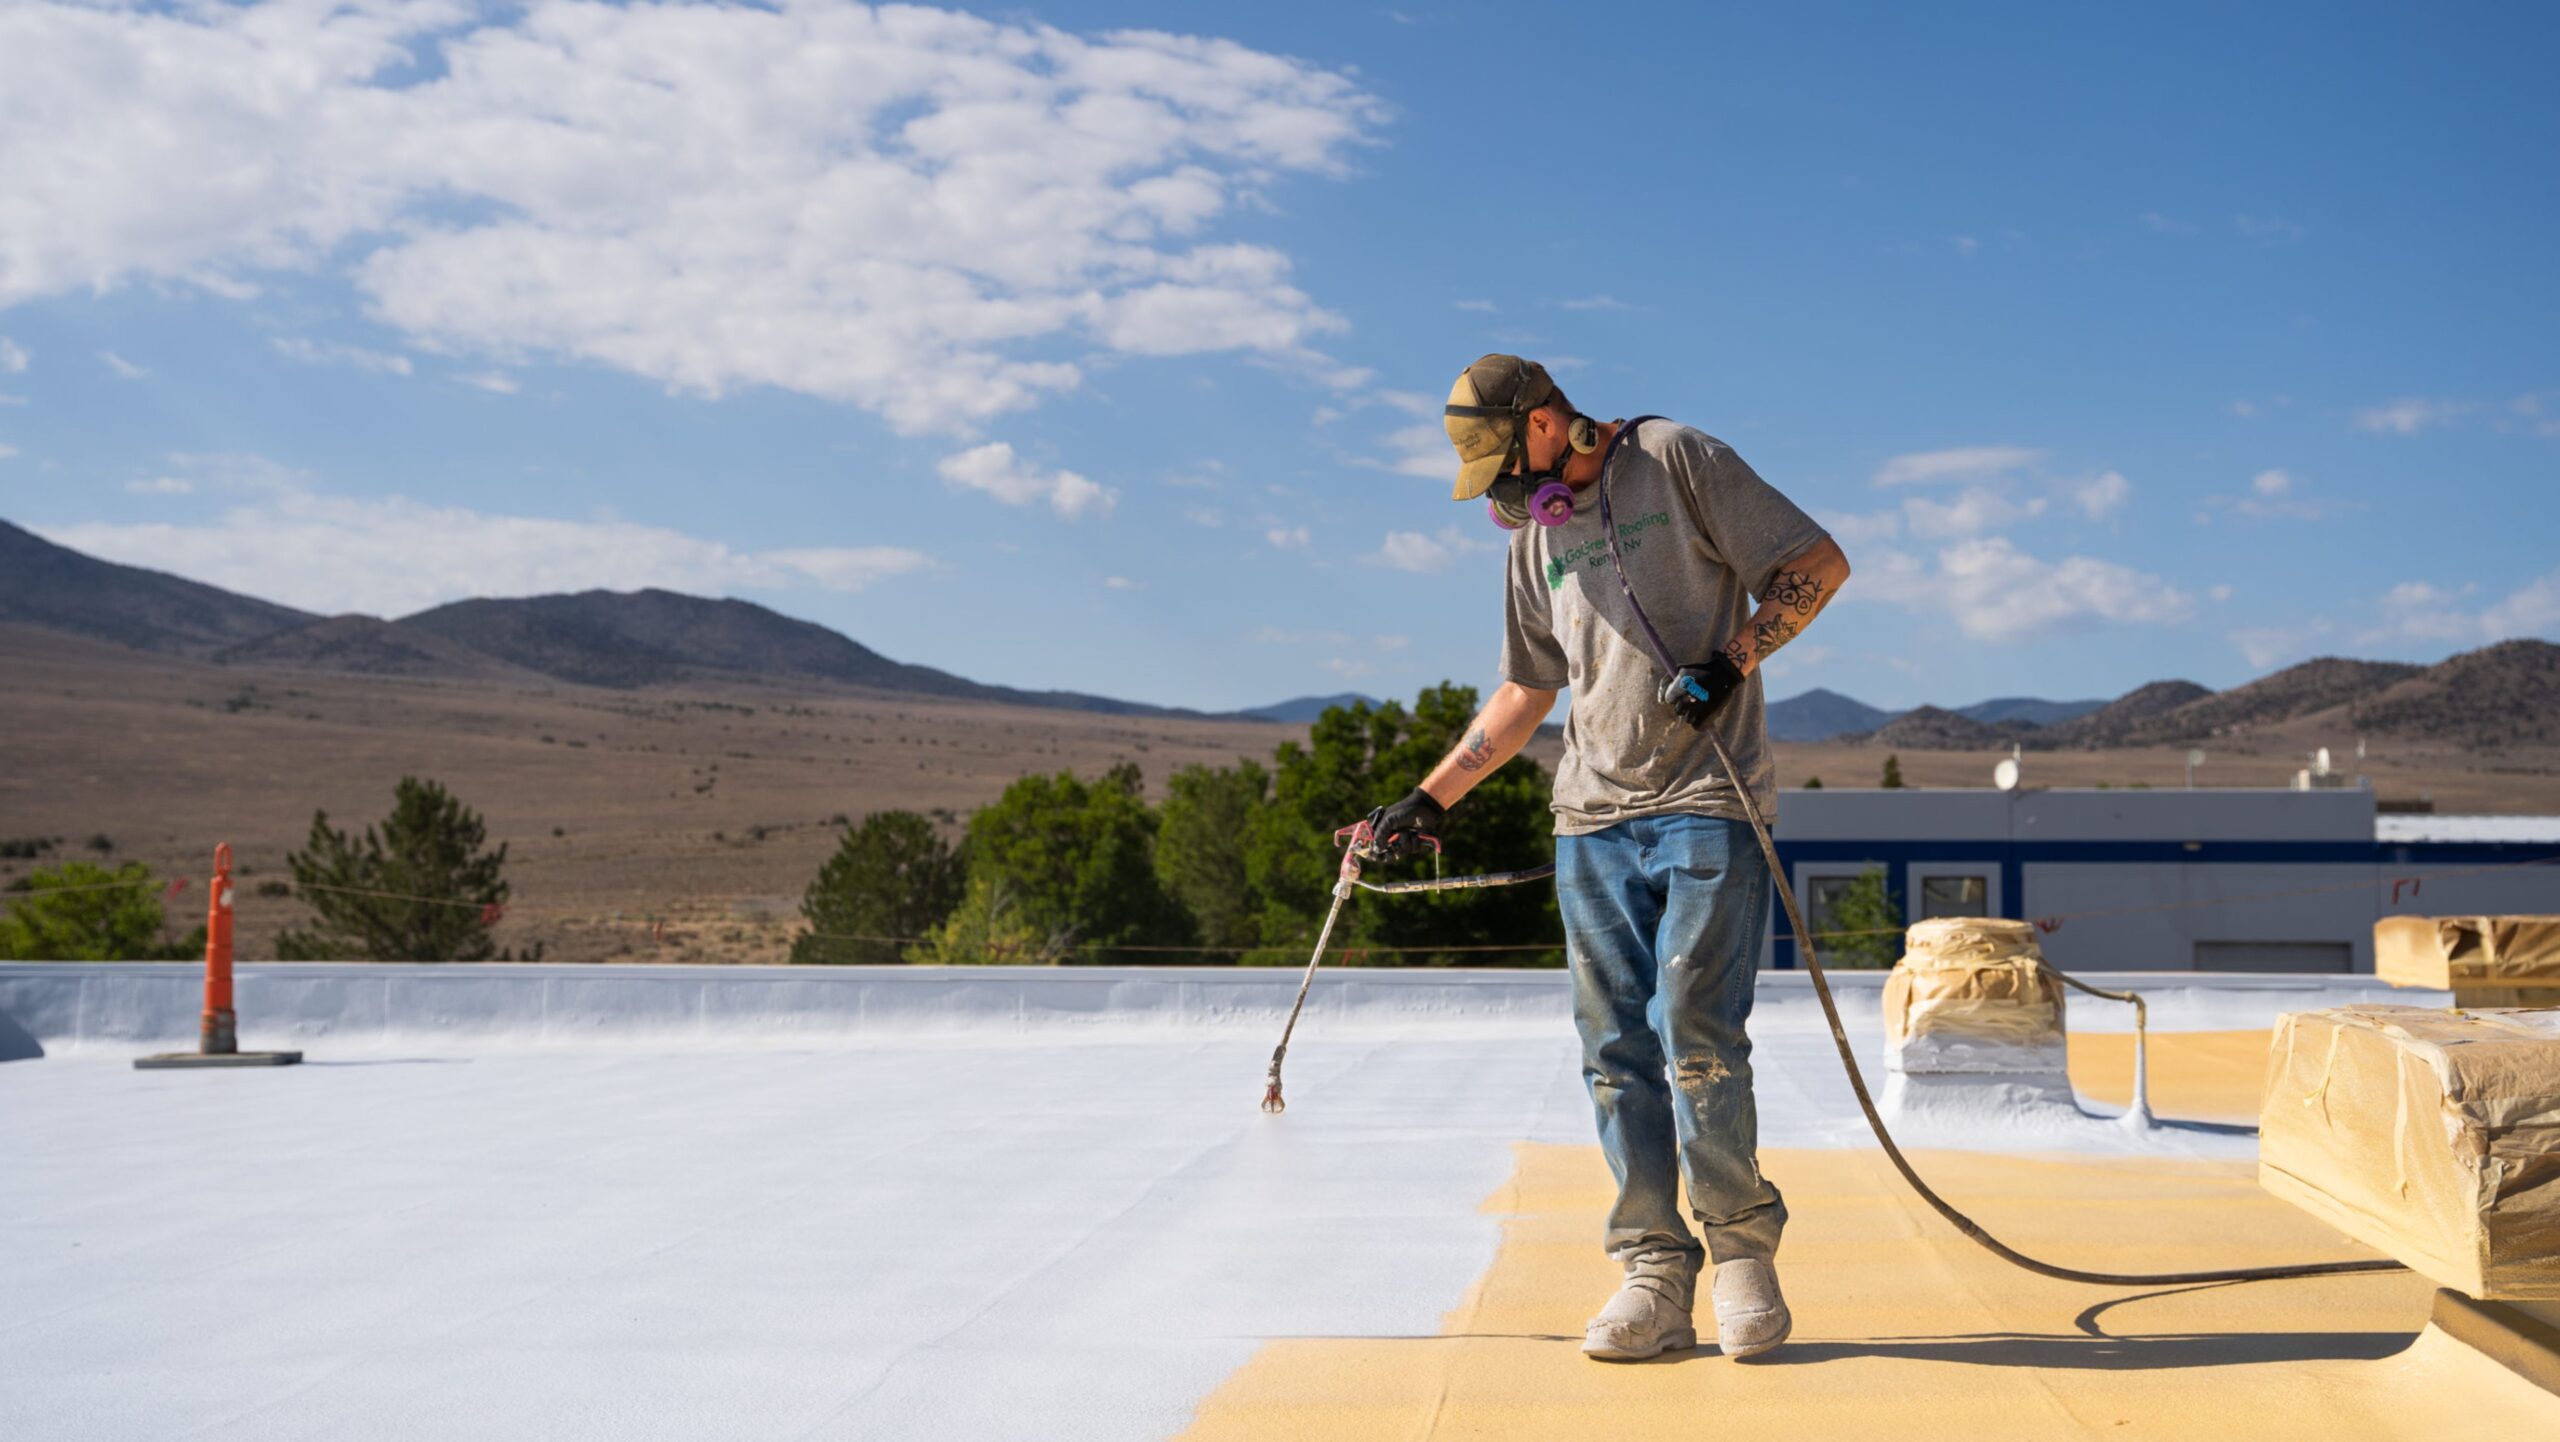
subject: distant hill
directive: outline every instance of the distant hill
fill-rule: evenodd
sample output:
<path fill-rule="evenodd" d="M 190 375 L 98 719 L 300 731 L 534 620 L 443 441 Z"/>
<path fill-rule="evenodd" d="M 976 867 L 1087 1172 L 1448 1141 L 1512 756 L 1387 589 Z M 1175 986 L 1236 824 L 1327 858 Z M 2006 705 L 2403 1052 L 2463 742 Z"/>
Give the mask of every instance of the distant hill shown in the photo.
<path fill-rule="evenodd" d="M 2560 646 L 2541 640 L 2519 638 L 2458 655 L 2402 680 L 2370 700 L 2353 703 L 2345 711 L 2355 730 L 2378 737 L 2452 744 L 2478 749 L 2560 741 Z"/>
<path fill-rule="evenodd" d="M 2186 679 L 2150 682 L 2091 712 L 2053 726 L 2041 728 L 2021 738 L 2025 745 L 2036 748 L 2093 747 L 2124 744 L 2125 738 L 2156 717 L 2216 693 Z"/>
<path fill-rule="evenodd" d="M 46 540 L 8 522 L 0 521 L 0 619 L 64 630 L 154 652 L 199 657 L 319 619 L 309 614 L 160 572 L 100 560 Z"/>
<path fill-rule="evenodd" d="M 1993 726 L 1959 713 L 1924 705 L 1898 715 L 1873 732 L 1840 740 L 1909 750 L 1978 750 L 2000 746 L 2034 729 L 2030 723 L 2014 722 Z"/>
<path fill-rule="evenodd" d="M 2006 722 L 2020 722 L 2039 727 L 2055 725 L 2095 711 L 2108 703 L 2103 699 L 2052 701 L 2030 697 L 2002 697 L 1954 709 L 1956 714 L 1993 726 Z"/>
<path fill-rule="evenodd" d="M 646 589 L 627 593 L 600 590 L 529 598 L 465 600 L 418 613 L 398 623 L 528 671 L 581 684 L 627 689 L 715 677 L 746 677 L 761 681 L 824 681 L 876 690 L 1129 715 L 1192 715 L 1197 713 L 1069 692 L 1034 692 L 979 683 L 933 668 L 895 662 L 824 626 L 791 618 L 751 602 Z"/>
<path fill-rule="evenodd" d="M 1817 688 L 1784 700 L 1766 704 L 1767 733 L 1774 739 L 1805 742 L 1822 741 L 1849 734 L 1875 731 L 1896 714 L 1827 689 Z"/>
<path fill-rule="evenodd" d="M 1225 713 L 1229 718 L 1297 724 L 1311 722 L 1320 718 L 1325 711 L 1337 706 L 1346 707 L 1362 702 L 1373 707 L 1383 704 L 1376 699 L 1360 693 L 1340 693 L 1328 696 L 1309 696 L 1294 698 L 1267 706 Z"/>
<path fill-rule="evenodd" d="M 231 646 L 213 654 L 211 659 L 226 665 L 281 666 L 356 674 L 453 679 L 539 680 L 539 676 L 424 629 L 359 614 L 328 618 Z"/>
<path fill-rule="evenodd" d="M 2331 657 L 2307 661 L 2226 691 L 2206 696 L 2131 723 L 2114 744 L 2171 744 L 2202 740 L 2282 723 L 2334 707 L 2373 699 L 2397 683 L 2420 673 L 2425 667 L 2402 663 L 2350 660 Z"/>

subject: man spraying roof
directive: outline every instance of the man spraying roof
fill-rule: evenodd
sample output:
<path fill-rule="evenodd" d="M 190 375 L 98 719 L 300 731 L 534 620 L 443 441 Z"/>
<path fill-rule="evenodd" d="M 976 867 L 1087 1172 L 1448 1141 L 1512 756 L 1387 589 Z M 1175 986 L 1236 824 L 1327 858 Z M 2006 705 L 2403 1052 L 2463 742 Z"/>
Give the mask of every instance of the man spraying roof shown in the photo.
<path fill-rule="evenodd" d="M 1625 1282 L 1588 1325 L 1583 1351 L 1597 1359 L 1637 1360 L 1696 1345 L 1693 1306 L 1699 1271 L 1712 1259 L 1712 1301 L 1722 1351 L 1743 1358 L 1777 1347 L 1792 1326 L 1772 1263 L 1787 1214 L 1778 1191 L 1759 1172 L 1748 1022 L 1772 881 L 1746 823 L 1739 786 L 1769 815 L 1775 800 L 1758 665 L 1812 622 L 1850 574 L 1846 557 L 1824 530 L 1717 439 L 1658 417 L 1602 423 L 1579 412 L 1538 363 L 1497 353 L 1471 364 L 1451 388 L 1444 423 L 1461 461 L 1452 499 L 1486 500 L 1494 521 L 1510 531 L 1500 685 L 1450 754 L 1409 795 L 1371 816 L 1372 852 L 1389 860 L 1419 850 L 1471 788 L 1528 742 L 1566 686 L 1574 691 L 1554 791 L 1557 895 L 1568 938 L 1576 1021 L 1601 1144 L 1619 1184 L 1603 1242 Z M 1678 1204 L 1685 1179 L 1695 1234 Z M 1716 762 L 1719 740 L 1734 774 Z"/>

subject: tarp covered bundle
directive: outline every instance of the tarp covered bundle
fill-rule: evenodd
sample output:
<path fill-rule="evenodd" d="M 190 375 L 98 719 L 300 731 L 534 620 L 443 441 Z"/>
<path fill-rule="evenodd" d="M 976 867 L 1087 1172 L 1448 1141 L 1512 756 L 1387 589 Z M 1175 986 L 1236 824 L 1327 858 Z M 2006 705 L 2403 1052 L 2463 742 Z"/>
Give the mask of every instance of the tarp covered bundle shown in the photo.
<path fill-rule="evenodd" d="M 2413 1007 L 2351 1006 L 2284 1016 L 2272 1035 L 2261 1113 L 2260 1178 L 2264 1187 L 2453 1290 L 2488 1300 L 2560 1300 L 2560 1010 L 2445 1011 Z"/>
<path fill-rule="evenodd" d="M 2560 916 L 2513 916 L 2389 917 L 2375 922 L 2376 975 L 2392 985 L 2452 990 L 2460 1006 L 2560 1006 Z"/>
<path fill-rule="evenodd" d="M 1883 1000 L 1889 1068 L 1908 1073 L 2060 1073 L 2067 1067 L 2063 984 L 2042 962 L 2033 927 L 2026 922 L 1989 918 L 1941 918 L 1921 922 L 1908 929 L 1905 954 L 1887 980 Z"/>

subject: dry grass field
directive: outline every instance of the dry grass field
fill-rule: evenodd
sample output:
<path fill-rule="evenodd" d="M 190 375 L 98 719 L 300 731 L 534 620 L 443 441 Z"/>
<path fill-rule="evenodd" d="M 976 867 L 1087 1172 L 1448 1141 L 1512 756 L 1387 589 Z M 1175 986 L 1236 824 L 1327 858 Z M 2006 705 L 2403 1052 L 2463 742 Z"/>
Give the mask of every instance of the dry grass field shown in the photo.
<path fill-rule="evenodd" d="M 492 839 L 506 841 L 515 899 L 499 929 L 499 943 L 563 961 L 779 961 L 795 927 L 797 898 L 849 818 L 892 806 L 965 815 L 1026 771 L 1068 769 L 1089 775 L 1122 760 L 1137 762 L 1153 789 L 1177 766 L 1263 757 L 1304 727 L 1259 723 L 1157 719 L 808 690 L 616 691 L 557 684 L 416 681 L 223 666 L 146 654 L 45 630 L 0 625 L 0 838 L 64 837 L 57 858 L 0 861 L 0 884 L 60 857 L 146 862 L 163 874 L 196 879 L 172 916 L 192 920 L 214 842 L 229 841 L 240 869 L 240 954 L 257 958 L 303 908 L 261 888 L 285 880 L 284 854 L 303 843 L 316 807 L 342 827 L 378 820 L 400 775 L 437 778 L 485 816 Z M 2490 765 L 2456 754 L 2374 754 L 2365 767 L 2385 797 L 2430 796 L 2442 811 L 2560 811 L 2560 757 L 2507 752 Z M 2029 754 L 2031 785 L 2181 785 L 2183 748 Z M 2349 738 L 2270 735 L 2249 749 L 2215 746 L 2199 781 L 2219 785 L 2282 785 L 2315 739 L 2345 750 Z M 1872 787 L 1881 773 L 1881 750 L 1830 745 L 1781 746 L 1782 780 Z M 1983 786 L 1996 753 L 1900 752 L 1905 779 L 1917 786 Z"/>

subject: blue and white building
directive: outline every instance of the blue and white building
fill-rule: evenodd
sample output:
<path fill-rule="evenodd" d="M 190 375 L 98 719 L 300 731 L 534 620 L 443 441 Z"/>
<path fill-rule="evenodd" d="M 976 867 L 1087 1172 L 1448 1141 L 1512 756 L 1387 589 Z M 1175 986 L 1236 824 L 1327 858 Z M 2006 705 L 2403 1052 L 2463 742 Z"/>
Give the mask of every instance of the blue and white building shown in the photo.
<path fill-rule="evenodd" d="M 2312 789 L 1786 790 L 1774 839 L 1815 932 L 1831 929 L 1824 913 L 1842 886 L 1877 869 L 1909 922 L 1946 915 L 1989 915 L 2036 921 L 2049 959 L 2068 969 L 2371 973 L 2373 922 L 2393 914 L 2560 913 L 2560 817 L 2377 814 L 2375 795 L 2361 786 Z M 1768 966 L 1801 965 L 1784 911 L 1774 908 Z"/>

